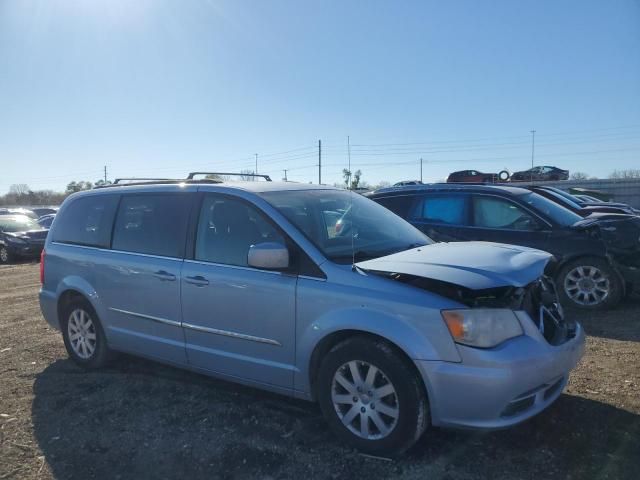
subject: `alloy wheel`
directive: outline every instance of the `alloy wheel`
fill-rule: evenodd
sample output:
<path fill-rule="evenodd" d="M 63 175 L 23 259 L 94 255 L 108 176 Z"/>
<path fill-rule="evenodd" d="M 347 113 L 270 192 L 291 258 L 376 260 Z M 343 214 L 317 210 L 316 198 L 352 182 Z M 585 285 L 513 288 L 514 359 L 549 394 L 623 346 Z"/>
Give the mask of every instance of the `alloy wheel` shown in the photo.
<path fill-rule="evenodd" d="M 97 343 L 96 330 L 95 326 L 90 316 L 85 310 L 79 308 L 72 311 L 69 317 L 68 326 L 68 333 L 69 341 L 74 352 L 77 356 L 85 360 L 91 358 L 95 352 Z"/>
<path fill-rule="evenodd" d="M 609 279 L 599 268 L 589 265 L 578 266 L 568 272 L 564 280 L 564 288 L 567 295 L 571 300 L 577 304 L 585 306 L 591 306 L 600 304 L 605 301 L 610 294 L 611 286 Z"/>
<path fill-rule="evenodd" d="M 367 362 L 354 360 L 346 363 L 336 370 L 332 383 L 331 398 L 336 412 L 343 425 L 360 438 L 371 440 L 377 440 L 385 437 L 393 431 L 398 421 L 399 413 L 399 404 L 395 387 L 384 373 L 377 367 Z"/>
<path fill-rule="evenodd" d="M 8 252 L 6 248 L 5 247 L 1 247 L 3 248 L 0 248 L 0 261 L 3 263 L 7 263 L 9 258 Z"/>

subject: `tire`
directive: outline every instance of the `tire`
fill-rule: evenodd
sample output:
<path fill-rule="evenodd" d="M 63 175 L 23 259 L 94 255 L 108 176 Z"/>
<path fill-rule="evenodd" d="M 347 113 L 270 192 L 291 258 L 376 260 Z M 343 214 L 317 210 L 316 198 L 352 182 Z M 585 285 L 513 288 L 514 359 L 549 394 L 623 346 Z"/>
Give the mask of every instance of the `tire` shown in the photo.
<path fill-rule="evenodd" d="M 423 434 L 429 422 L 429 412 L 425 388 L 414 366 L 386 342 L 358 335 L 333 346 L 321 363 L 317 383 L 318 398 L 322 412 L 334 433 L 346 443 L 365 453 L 388 457 L 397 456 L 412 446 Z M 361 391 L 357 391 L 356 384 L 352 368 L 356 369 L 360 377 Z M 371 383 L 368 377 L 372 366 L 377 369 Z M 367 423 L 363 431 L 363 417 Z"/>
<path fill-rule="evenodd" d="M 562 267 L 556 279 L 561 303 L 566 306 L 590 310 L 596 310 L 610 308 L 619 303 L 623 295 L 623 285 L 619 275 L 605 259 L 594 257 L 584 257 L 569 262 Z"/>
<path fill-rule="evenodd" d="M 95 311 L 89 302 L 84 297 L 73 300 L 61 310 L 60 325 L 65 346 L 69 357 L 80 366 L 87 369 L 95 369 L 103 367 L 109 362 L 111 355 L 102 326 Z M 83 348 L 82 342 L 71 337 L 79 333 L 85 344 Z"/>
<path fill-rule="evenodd" d="M 6 246 L 0 246 L 0 264 L 9 264 L 13 262 L 13 256 L 10 252 Z"/>
<path fill-rule="evenodd" d="M 508 181 L 510 176 L 508 171 L 507 170 L 503 170 L 498 173 L 498 177 L 500 181 L 504 182 Z"/>

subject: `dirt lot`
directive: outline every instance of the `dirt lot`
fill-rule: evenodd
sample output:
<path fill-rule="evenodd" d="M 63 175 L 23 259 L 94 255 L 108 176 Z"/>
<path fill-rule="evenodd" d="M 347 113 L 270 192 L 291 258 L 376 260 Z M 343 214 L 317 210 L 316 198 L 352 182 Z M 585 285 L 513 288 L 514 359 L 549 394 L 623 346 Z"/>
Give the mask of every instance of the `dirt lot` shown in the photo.
<path fill-rule="evenodd" d="M 337 443 L 328 430 L 316 406 L 129 357 L 121 357 L 111 368 L 97 372 L 84 372 L 68 360 L 59 333 L 47 327 L 40 314 L 37 300 L 38 265 L 27 264 L 0 268 L 0 479 L 11 478 L 266 478 L 414 478 L 418 479 L 519 478 L 637 478 L 640 470 L 640 297 L 631 298 L 615 311 L 580 316 L 589 335 L 586 354 L 561 398 L 543 414 L 513 429 L 490 433 L 455 432 L 433 429 L 399 462 L 365 457 Z"/>

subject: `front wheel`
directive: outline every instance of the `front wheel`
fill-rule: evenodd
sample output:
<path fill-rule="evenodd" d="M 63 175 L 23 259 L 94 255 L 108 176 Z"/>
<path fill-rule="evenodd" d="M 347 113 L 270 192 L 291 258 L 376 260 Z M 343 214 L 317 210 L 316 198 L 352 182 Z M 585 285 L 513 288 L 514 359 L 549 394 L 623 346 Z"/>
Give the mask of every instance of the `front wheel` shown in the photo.
<path fill-rule="evenodd" d="M 560 297 L 564 304 L 578 308 L 594 310 L 608 308 L 614 306 L 622 299 L 623 285 L 617 273 L 606 260 L 594 257 L 586 257 L 569 262 L 561 269 L 556 282 L 559 287 Z"/>
<path fill-rule="evenodd" d="M 428 407 L 424 386 L 413 365 L 407 361 L 386 342 L 362 337 L 353 337 L 335 346 L 322 361 L 318 378 L 318 396 L 321 409 L 332 430 L 347 443 L 366 453 L 384 456 L 395 456 L 405 451 L 419 439 L 428 425 Z"/>
<path fill-rule="evenodd" d="M 7 264 L 11 263 L 12 259 L 12 255 L 11 254 L 6 246 L 0 246 L 0 264 Z"/>

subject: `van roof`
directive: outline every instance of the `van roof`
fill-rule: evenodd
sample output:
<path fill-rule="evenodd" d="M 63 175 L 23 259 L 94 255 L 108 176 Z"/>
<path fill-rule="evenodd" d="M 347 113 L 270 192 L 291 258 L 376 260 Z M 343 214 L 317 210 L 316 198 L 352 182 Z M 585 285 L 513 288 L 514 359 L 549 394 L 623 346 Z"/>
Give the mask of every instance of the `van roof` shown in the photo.
<path fill-rule="evenodd" d="M 110 191 L 146 191 L 151 190 L 158 191 L 160 186 L 164 190 L 171 190 L 183 188 L 186 185 L 195 185 L 206 189 L 210 186 L 212 190 L 217 190 L 221 188 L 231 188 L 256 193 L 275 191 L 325 190 L 337 190 L 334 186 L 288 182 L 258 181 L 223 181 L 211 182 L 195 180 L 160 180 L 156 181 L 147 181 L 129 184 L 123 183 L 112 185 L 103 186 L 91 191 L 99 190 L 103 192 Z"/>

